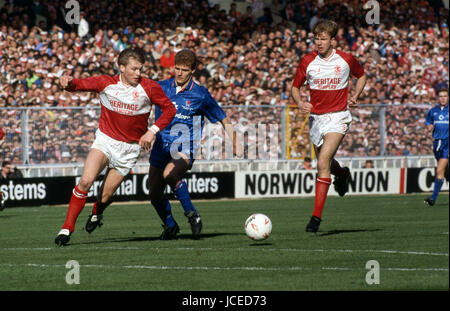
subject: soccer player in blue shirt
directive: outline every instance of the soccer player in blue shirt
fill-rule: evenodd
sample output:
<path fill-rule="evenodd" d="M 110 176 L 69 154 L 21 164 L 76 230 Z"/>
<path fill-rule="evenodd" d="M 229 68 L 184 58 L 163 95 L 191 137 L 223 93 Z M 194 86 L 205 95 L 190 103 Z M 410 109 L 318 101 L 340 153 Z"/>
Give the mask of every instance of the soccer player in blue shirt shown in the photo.
<path fill-rule="evenodd" d="M 162 221 L 164 230 L 159 238 L 163 240 L 175 239 L 180 229 L 171 212 L 171 206 L 164 190 L 168 184 L 182 206 L 190 224 L 193 237 L 198 238 L 202 228 L 202 222 L 198 212 L 192 203 L 186 182 L 181 178 L 191 168 L 198 152 L 205 117 L 212 123 L 220 122 L 228 135 L 233 141 L 234 152 L 239 155 L 242 150 L 242 146 L 236 142 L 236 137 L 231 122 L 224 112 L 205 87 L 201 86 L 194 81 L 193 77 L 197 64 L 196 54 L 185 48 L 175 55 L 175 77 L 170 79 L 159 82 L 166 95 L 176 106 L 177 112 L 174 119 L 165 129 L 158 133 L 150 155 L 149 184 L 149 190 L 150 200 Z M 155 121 L 161 116 L 161 111 L 156 106 L 155 115 Z"/>
<path fill-rule="evenodd" d="M 439 104 L 432 108 L 427 115 L 425 124 L 429 127 L 430 131 L 433 130 L 433 149 L 435 157 L 438 162 L 437 166 L 433 192 L 430 197 L 427 198 L 423 201 L 430 206 L 434 205 L 437 199 L 439 193 L 444 182 L 445 172 L 448 166 L 449 156 L 449 89 L 440 89 L 438 92 L 438 96 Z"/>

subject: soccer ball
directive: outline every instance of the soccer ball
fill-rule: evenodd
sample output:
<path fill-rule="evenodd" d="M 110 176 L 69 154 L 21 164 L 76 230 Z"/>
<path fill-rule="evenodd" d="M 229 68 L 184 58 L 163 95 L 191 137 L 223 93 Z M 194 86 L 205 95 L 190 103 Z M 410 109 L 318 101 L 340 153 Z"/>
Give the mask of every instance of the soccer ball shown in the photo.
<path fill-rule="evenodd" d="M 245 232 L 248 237 L 253 240 L 264 240 L 268 238 L 271 233 L 272 229 L 272 223 L 269 217 L 263 214 L 259 213 L 255 213 L 250 216 L 246 221 L 244 226 Z"/>

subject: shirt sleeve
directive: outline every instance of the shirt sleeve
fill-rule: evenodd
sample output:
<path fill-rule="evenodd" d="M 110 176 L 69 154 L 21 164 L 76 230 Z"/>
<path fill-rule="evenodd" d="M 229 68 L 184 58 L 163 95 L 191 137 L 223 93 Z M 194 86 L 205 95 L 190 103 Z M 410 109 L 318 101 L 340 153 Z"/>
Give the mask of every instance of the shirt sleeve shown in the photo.
<path fill-rule="evenodd" d="M 357 60 L 353 55 L 349 54 L 350 62 L 349 61 L 350 69 L 350 74 L 358 78 L 359 78 L 364 75 L 364 69 L 363 67 Z"/>
<path fill-rule="evenodd" d="M 158 127 L 160 131 L 161 131 L 171 123 L 176 113 L 176 109 L 159 84 L 155 82 L 146 85 L 145 89 L 150 100 L 152 104 L 154 104 L 161 110 L 161 114 L 156 120 L 154 124 Z"/>
<path fill-rule="evenodd" d="M 293 82 L 293 86 L 297 88 L 299 88 L 305 83 L 306 79 L 306 69 L 307 67 L 305 57 L 303 57 L 300 62 L 297 68 L 296 74 Z"/>
<path fill-rule="evenodd" d="M 425 124 L 426 125 L 434 125 L 433 115 L 432 110 L 430 110 L 427 115 L 426 117 Z"/>
<path fill-rule="evenodd" d="M 216 123 L 223 120 L 226 116 L 226 114 L 223 110 L 218 104 L 216 100 L 212 97 L 210 93 L 206 89 L 206 91 L 202 106 L 202 114 L 212 123 Z"/>
<path fill-rule="evenodd" d="M 113 83 L 112 77 L 104 75 L 100 76 L 95 76 L 86 78 L 78 79 L 73 79 L 70 83 L 66 90 L 70 92 L 81 91 L 102 92 L 109 84 Z"/>

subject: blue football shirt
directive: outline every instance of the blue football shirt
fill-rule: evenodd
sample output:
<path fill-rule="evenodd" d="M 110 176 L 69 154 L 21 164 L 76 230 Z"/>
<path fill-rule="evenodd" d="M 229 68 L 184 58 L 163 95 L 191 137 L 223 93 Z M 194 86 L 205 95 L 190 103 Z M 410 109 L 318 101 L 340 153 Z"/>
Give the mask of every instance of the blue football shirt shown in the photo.
<path fill-rule="evenodd" d="M 442 107 L 438 105 L 434 107 L 429 111 L 427 115 L 425 125 L 434 125 L 433 136 L 434 140 L 442 140 L 447 139 L 448 141 L 449 135 L 449 105 L 447 104 L 446 106 Z"/>
<path fill-rule="evenodd" d="M 198 149 L 202 134 L 205 120 L 205 116 L 211 123 L 217 123 L 225 118 L 226 114 L 206 88 L 198 84 L 192 79 L 185 88 L 177 93 L 177 89 L 175 79 L 171 78 L 163 81 L 158 81 L 164 92 L 176 107 L 177 112 L 172 122 L 157 135 L 157 140 L 161 140 L 164 146 L 170 146 L 174 141 L 181 142 L 190 142 L 190 152 L 193 153 L 194 146 Z M 161 116 L 162 112 L 159 107 L 155 107 L 155 121 Z"/>

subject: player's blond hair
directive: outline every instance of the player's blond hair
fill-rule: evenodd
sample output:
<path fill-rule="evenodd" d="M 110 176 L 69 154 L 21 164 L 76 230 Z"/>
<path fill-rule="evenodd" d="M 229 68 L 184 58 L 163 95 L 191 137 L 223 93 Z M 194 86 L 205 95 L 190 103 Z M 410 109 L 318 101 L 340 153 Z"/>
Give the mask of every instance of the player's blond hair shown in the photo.
<path fill-rule="evenodd" d="M 131 48 L 128 48 L 123 50 L 119 55 L 118 60 L 118 64 L 121 65 L 125 66 L 130 62 L 128 61 L 132 58 L 139 62 L 139 63 L 144 64 L 145 62 L 145 56 L 143 50 L 139 48 L 135 47 Z"/>
<path fill-rule="evenodd" d="M 312 32 L 314 36 L 318 35 L 322 33 L 326 33 L 330 35 L 331 38 L 333 38 L 337 35 L 338 27 L 337 23 L 333 21 L 324 19 L 320 19 L 313 27 Z"/>

